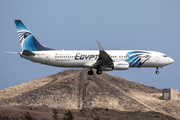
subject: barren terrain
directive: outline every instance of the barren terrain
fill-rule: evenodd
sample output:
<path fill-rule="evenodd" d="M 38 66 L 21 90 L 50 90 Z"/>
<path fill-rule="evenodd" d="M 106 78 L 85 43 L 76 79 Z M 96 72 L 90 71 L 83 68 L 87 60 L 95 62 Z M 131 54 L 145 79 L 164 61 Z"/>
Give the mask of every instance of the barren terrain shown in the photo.
<path fill-rule="evenodd" d="M 97 75 L 95 74 L 92 76 L 87 75 L 87 70 L 69 70 L 57 74 L 34 80 L 7 88 L 7 89 L 0 90 L 0 104 L 1 110 L 6 109 L 16 106 L 30 106 L 39 107 L 54 108 L 66 110 L 68 109 L 75 110 L 79 115 L 83 111 L 88 111 L 87 113 L 94 113 L 89 111 L 97 110 L 107 110 L 114 111 L 114 113 L 126 115 L 130 113 L 133 117 L 134 116 L 141 114 L 142 116 L 152 114 L 150 115 L 158 114 L 170 116 L 180 120 L 180 100 L 173 101 L 169 100 L 162 100 L 162 91 L 159 89 L 141 84 L 136 82 L 131 81 L 118 77 L 109 75 L 105 73 L 101 75 Z M 3 115 L 1 111 L 0 115 Z"/>

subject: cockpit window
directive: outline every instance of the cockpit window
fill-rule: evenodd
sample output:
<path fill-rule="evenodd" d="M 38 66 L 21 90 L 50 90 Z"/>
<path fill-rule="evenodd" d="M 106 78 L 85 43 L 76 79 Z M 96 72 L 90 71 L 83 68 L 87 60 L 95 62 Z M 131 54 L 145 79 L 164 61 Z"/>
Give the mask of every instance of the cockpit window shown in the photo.
<path fill-rule="evenodd" d="M 167 55 L 163 55 L 163 57 L 167 57 Z"/>

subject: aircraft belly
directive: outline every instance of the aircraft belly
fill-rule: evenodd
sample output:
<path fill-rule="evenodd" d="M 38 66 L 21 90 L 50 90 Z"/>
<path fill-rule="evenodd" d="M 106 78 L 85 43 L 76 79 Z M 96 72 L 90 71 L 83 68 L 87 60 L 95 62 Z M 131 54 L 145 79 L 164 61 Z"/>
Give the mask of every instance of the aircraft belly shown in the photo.
<path fill-rule="evenodd" d="M 50 63 L 54 66 L 63 67 L 84 67 L 84 65 L 85 61 L 81 61 L 69 60 L 58 60 L 57 62 L 57 60 L 53 62 Z"/>

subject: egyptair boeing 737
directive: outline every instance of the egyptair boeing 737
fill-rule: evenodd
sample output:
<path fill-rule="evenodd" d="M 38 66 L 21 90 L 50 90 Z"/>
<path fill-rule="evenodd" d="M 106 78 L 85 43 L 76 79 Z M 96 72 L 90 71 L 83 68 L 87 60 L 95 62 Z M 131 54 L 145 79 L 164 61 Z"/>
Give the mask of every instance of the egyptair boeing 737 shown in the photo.
<path fill-rule="evenodd" d="M 154 51 L 138 50 L 104 50 L 99 41 L 97 41 L 97 45 L 99 50 L 57 50 L 44 46 L 37 40 L 33 34 L 25 25 L 21 20 L 15 20 L 15 23 L 17 30 L 18 35 L 22 50 L 23 51 L 19 53 L 21 57 L 30 60 L 30 61 L 48 65 L 59 67 L 64 67 L 85 68 L 89 68 L 88 75 L 92 75 L 94 74 L 92 69 L 96 69 L 97 71 L 95 72 L 99 75 L 102 74 L 102 71 L 124 70 L 126 70 L 130 68 L 137 68 L 152 67 L 156 68 L 156 74 L 160 73 L 159 72 L 158 68 L 164 68 L 165 66 L 170 64 L 174 62 L 173 58 L 168 57 L 164 54 L 159 52 Z"/>

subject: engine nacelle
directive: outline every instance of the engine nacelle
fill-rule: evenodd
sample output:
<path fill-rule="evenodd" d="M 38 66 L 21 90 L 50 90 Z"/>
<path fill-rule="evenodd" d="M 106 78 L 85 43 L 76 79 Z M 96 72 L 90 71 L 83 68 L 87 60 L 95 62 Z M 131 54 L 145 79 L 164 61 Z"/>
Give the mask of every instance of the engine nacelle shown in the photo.
<path fill-rule="evenodd" d="M 117 62 L 113 62 L 113 69 L 116 70 L 125 70 L 129 69 L 129 63 L 125 61 L 121 61 Z"/>

